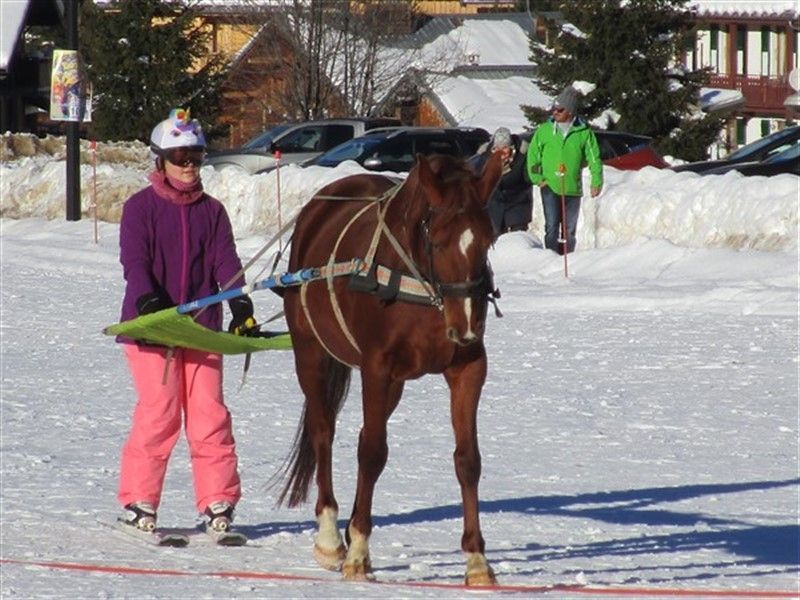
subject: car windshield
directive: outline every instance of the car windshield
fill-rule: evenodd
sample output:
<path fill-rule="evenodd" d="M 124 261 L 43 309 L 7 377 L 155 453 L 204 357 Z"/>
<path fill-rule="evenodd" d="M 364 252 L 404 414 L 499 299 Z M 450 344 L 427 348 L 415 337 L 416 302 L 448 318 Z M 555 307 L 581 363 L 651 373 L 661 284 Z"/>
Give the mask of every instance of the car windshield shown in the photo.
<path fill-rule="evenodd" d="M 243 144 L 242 149 L 261 149 L 268 148 L 269 146 L 278 136 L 289 128 L 293 126 L 292 124 L 282 124 L 267 130 Z"/>
<path fill-rule="evenodd" d="M 771 156 L 763 161 L 763 163 L 777 163 L 789 160 L 797 159 L 800 155 L 800 139 L 793 144 L 793 145 L 777 154 Z"/>
<path fill-rule="evenodd" d="M 341 162 L 347 160 L 354 160 L 358 161 L 367 157 L 374 152 L 378 145 L 384 140 L 384 136 L 373 134 L 354 139 L 337 146 L 313 160 L 310 164 L 322 166 L 336 166 Z"/>
<path fill-rule="evenodd" d="M 796 138 L 798 134 L 798 129 L 791 127 L 767 136 L 744 146 L 728 155 L 725 160 L 733 160 L 744 159 L 770 145 L 779 145 L 781 140 L 786 139 L 788 144 L 792 137 Z"/>

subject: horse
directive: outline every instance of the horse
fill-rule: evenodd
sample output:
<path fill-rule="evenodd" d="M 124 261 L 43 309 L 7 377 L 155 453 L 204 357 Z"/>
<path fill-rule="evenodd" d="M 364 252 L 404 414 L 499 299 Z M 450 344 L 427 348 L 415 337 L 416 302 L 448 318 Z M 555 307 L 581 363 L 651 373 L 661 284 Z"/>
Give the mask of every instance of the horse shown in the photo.
<path fill-rule="evenodd" d="M 487 256 L 494 234 L 484 207 L 502 172 L 500 155 L 493 157 L 478 175 L 461 159 L 443 155 L 419 156 L 403 184 L 379 174 L 355 174 L 325 185 L 299 212 L 291 240 L 290 270 L 319 265 L 328 267 L 327 277 L 284 290 L 284 310 L 293 345 L 296 374 L 306 401 L 296 435 L 282 475 L 286 482 L 277 504 L 293 507 L 305 501 L 315 470 L 317 490 L 314 555 L 321 566 L 342 572 L 344 580 L 374 580 L 369 552 L 374 489 L 387 461 L 387 422 L 401 399 L 405 381 L 440 372 L 449 386 L 451 417 L 455 438 L 454 464 L 463 504 L 463 533 L 460 546 L 466 554 L 466 585 L 495 585 L 497 580 L 485 557 L 485 544 L 479 524 L 478 486 L 481 470 L 476 418 L 480 395 L 488 371 L 483 336 L 490 293 L 494 291 Z M 336 419 L 348 391 L 352 367 L 361 371 L 363 424 L 358 439 L 358 469 L 355 496 L 344 540 L 337 526 L 338 506 L 333 490 L 332 451 Z M 334 274 L 337 265 L 349 265 L 354 258 L 361 266 L 347 278 Z"/>

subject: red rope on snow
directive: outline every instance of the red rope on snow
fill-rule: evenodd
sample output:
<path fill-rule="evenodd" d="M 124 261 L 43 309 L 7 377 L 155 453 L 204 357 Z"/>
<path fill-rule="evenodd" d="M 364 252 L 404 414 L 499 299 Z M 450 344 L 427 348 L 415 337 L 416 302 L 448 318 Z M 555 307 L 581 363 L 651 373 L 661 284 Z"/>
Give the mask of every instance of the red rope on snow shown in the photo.
<path fill-rule="evenodd" d="M 501 592 L 523 592 L 534 593 L 565 592 L 590 595 L 636 596 L 704 597 L 727 598 L 800 598 L 798 592 L 779 591 L 731 590 L 710 590 L 667 588 L 621 587 L 595 587 L 575 585 L 524 585 L 467 586 L 463 584 L 414 581 L 375 581 L 372 585 L 379 585 L 442 589 L 487 590 Z M 0 564 L 11 564 L 27 566 L 35 566 L 52 569 L 128 575 L 183 576 L 199 576 L 241 579 L 254 579 L 280 581 L 300 581 L 333 583 L 338 581 L 320 577 L 267 572 L 239 571 L 199 572 L 180 570 L 129 567 L 123 566 L 86 564 L 51 561 L 32 561 L 0 558 Z"/>

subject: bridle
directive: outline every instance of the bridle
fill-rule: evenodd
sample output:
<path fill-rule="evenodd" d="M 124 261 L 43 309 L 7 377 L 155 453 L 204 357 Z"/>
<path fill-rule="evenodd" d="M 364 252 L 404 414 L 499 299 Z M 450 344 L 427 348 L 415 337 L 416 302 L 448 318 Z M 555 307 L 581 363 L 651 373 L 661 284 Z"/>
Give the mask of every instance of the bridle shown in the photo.
<path fill-rule="evenodd" d="M 496 313 L 500 316 L 495 300 L 500 297 L 499 290 L 494 288 L 491 269 L 487 259 L 484 265 L 479 278 L 460 282 L 443 282 L 439 280 L 434 268 L 433 259 L 434 252 L 430 234 L 430 223 L 434 214 L 444 212 L 429 207 L 427 214 L 420 222 L 420 231 L 424 245 L 424 250 L 428 265 L 426 281 L 434 292 L 435 296 L 432 300 L 434 305 L 441 307 L 445 297 L 458 298 L 468 298 L 489 301 L 494 304 Z M 459 208 L 452 214 L 459 214 L 465 212 L 465 208 Z"/>

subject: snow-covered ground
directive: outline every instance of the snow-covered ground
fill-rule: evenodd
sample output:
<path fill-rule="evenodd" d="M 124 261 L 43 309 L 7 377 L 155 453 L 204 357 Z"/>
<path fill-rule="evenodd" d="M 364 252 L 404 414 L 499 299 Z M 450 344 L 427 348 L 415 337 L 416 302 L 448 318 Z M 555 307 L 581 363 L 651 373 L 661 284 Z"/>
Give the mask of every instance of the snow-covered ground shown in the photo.
<path fill-rule="evenodd" d="M 488 558 L 507 594 L 554 597 L 687 595 L 798 597 L 800 543 L 798 532 L 798 213 L 800 178 L 703 177 L 648 169 L 635 173 L 608 170 L 604 194 L 584 204 L 578 251 L 569 257 L 570 278 L 564 278 L 562 258 L 541 248 L 541 208 L 537 205 L 531 231 L 501 236 L 491 254 L 504 318 L 490 318 L 486 339 L 491 365 L 478 417 L 483 464 L 481 517 Z M 434 375 L 410 383 L 390 424 L 390 457 L 376 493 L 371 557 L 379 584 L 350 584 L 317 567 L 312 556 L 313 502 L 298 509 L 274 508 L 277 492 L 267 485 L 289 450 L 302 405 L 290 351 L 255 354 L 245 386 L 239 389 L 243 358 L 226 358 L 226 392 L 237 438 L 244 492 L 236 523 L 253 540 L 248 547 L 221 549 L 196 538 L 187 550 L 143 547 L 101 525 L 114 519 L 118 458 L 135 398 L 120 349 L 99 331 L 117 319 L 123 283 L 117 253 L 119 207 L 126 197 L 145 183 L 146 151 L 131 145 L 101 148 L 97 173 L 98 237 L 89 209 L 93 186 L 91 161 L 83 164 L 84 220 L 64 222 L 64 163 L 40 148 L 32 157 L 6 156 L 0 167 L 0 290 L 1 397 L 0 595 L 4 598 L 176 598 L 479 597 L 499 594 L 458 589 L 464 570 L 459 492 L 452 465 L 453 446 L 445 382 Z M 202 170 L 207 189 L 229 206 L 241 256 L 250 258 L 322 183 L 360 169 L 348 164 L 335 170 L 283 168 L 278 202 L 276 174 L 250 177 L 237 170 Z M 360 391 L 357 375 L 336 434 L 334 472 L 343 520 L 349 514 L 354 486 Z M 192 527 L 195 523 L 186 445 L 181 441 L 172 458 L 159 519 L 164 526 Z M 265 319 L 280 309 L 278 299 L 267 291 L 254 294 L 258 317 Z"/>

